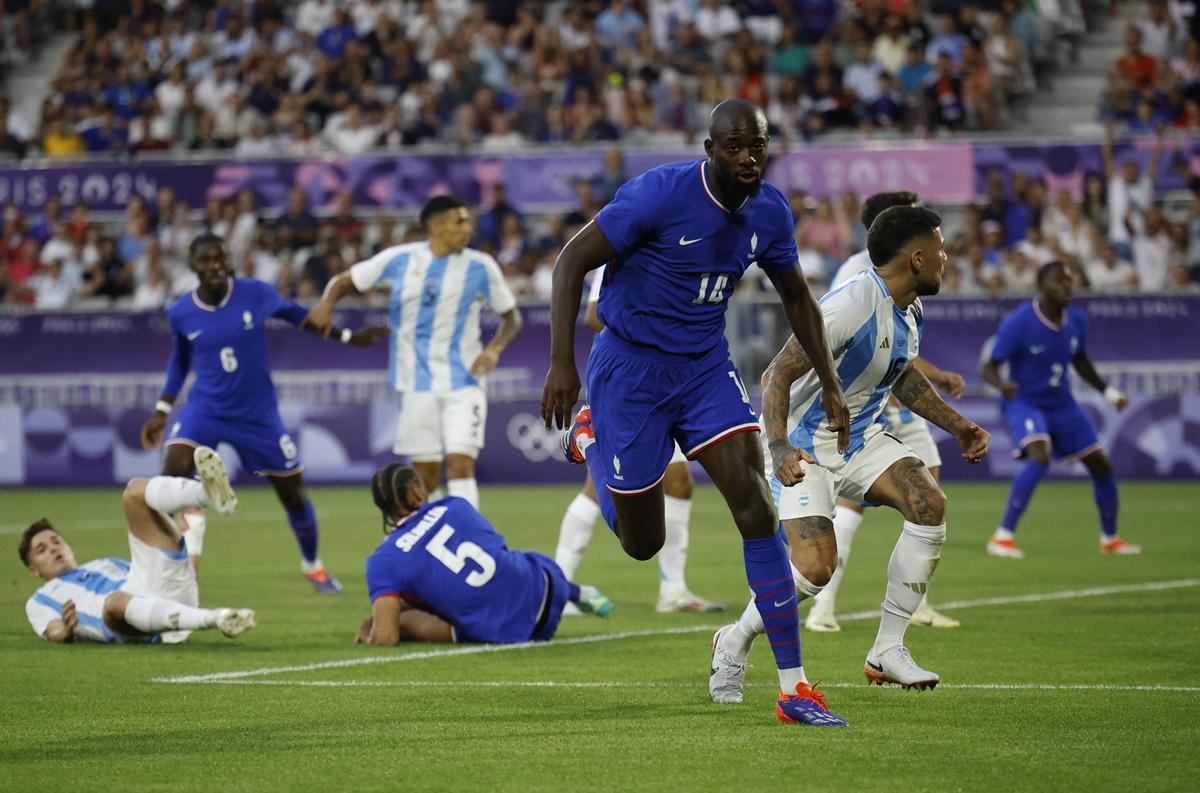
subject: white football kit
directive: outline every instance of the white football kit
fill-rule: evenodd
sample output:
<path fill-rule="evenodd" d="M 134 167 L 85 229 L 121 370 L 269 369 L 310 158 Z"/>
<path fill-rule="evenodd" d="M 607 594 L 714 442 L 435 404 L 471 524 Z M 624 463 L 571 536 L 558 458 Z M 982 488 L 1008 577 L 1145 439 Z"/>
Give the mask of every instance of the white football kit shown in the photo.
<path fill-rule="evenodd" d="M 113 557 L 92 560 L 63 575 L 46 582 L 26 602 L 26 613 L 33 630 L 41 637 L 52 620 L 61 619 L 63 604 L 74 600 L 78 622 L 74 635 L 77 640 L 112 643 L 138 641 L 115 633 L 104 623 L 103 612 L 105 600 L 114 591 L 172 601 L 194 607 L 199 603 L 197 580 L 185 546 L 174 552 L 153 547 L 128 534 L 132 562 Z M 142 641 L 177 643 L 185 640 L 191 631 L 173 631 L 146 638 Z"/>
<path fill-rule="evenodd" d="M 362 292 L 381 286 L 390 286 L 389 322 L 391 329 L 389 357 L 389 380 L 402 399 L 394 451 L 417 462 L 441 461 L 445 454 L 463 454 L 475 458 L 483 447 L 487 405 L 482 379 L 471 374 L 470 367 L 482 350 L 479 317 L 484 303 L 499 315 L 516 307 L 516 301 L 497 262 L 486 253 L 468 248 L 444 257 L 434 257 L 427 241 L 389 247 L 372 258 L 356 264 L 349 270 L 355 287 Z"/>
<path fill-rule="evenodd" d="M 826 417 L 820 400 L 821 384 L 813 370 L 792 384 L 788 427 L 790 444 L 811 453 L 819 465 L 807 465 L 802 483 L 785 489 L 774 475 L 770 455 L 766 450 L 767 470 L 781 520 L 821 515 L 832 520 L 837 496 L 861 502 L 874 481 L 899 459 L 918 456 L 907 445 L 883 429 L 879 419 L 894 382 L 918 355 L 923 316 L 919 299 L 903 312 L 896 306 L 884 282 L 872 269 L 825 295 L 820 302 L 828 345 L 833 352 L 851 418 L 850 451 L 844 455 L 837 450 L 837 434 L 825 429 Z"/>

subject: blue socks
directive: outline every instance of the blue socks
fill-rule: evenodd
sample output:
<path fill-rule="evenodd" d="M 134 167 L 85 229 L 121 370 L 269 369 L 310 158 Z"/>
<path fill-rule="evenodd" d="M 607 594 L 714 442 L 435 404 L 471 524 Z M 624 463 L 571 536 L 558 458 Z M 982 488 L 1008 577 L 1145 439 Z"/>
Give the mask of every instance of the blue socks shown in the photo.
<path fill-rule="evenodd" d="M 1038 484 L 1048 471 L 1048 466 L 1034 460 L 1026 461 L 1024 466 L 1013 480 L 1012 486 L 1001 526 L 1006 529 L 1015 532 L 1018 521 L 1028 505 L 1034 491 Z"/>
<path fill-rule="evenodd" d="M 585 451 L 586 464 L 592 478 L 598 503 L 604 518 L 610 529 L 616 535 L 616 516 L 612 496 L 607 486 L 606 472 L 595 443 L 592 443 Z"/>
<path fill-rule="evenodd" d="M 801 662 L 797 591 L 781 529 L 769 538 L 743 540 L 743 550 L 747 579 L 754 594 L 755 603 L 768 635 L 777 668 L 781 670 L 800 668 Z"/>
<path fill-rule="evenodd" d="M 1107 538 L 1115 537 L 1117 533 L 1117 518 L 1119 502 L 1115 473 L 1093 477 L 1094 498 L 1099 511 L 1102 533 Z"/>
<path fill-rule="evenodd" d="M 318 539 L 318 527 L 314 509 L 310 500 L 306 499 L 303 510 L 295 511 L 287 510 L 288 520 L 298 542 L 303 559 L 307 562 L 312 562 L 317 559 Z"/>
<path fill-rule="evenodd" d="M 569 595 L 568 600 L 573 603 L 578 603 L 581 596 L 580 586 L 573 582 L 569 582 Z"/>

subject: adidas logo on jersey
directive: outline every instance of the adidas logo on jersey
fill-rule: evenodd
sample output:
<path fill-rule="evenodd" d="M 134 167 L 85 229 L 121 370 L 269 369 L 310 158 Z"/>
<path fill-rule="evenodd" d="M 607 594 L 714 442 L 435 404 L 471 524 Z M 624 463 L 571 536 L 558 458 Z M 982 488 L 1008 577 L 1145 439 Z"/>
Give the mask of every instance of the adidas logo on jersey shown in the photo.
<path fill-rule="evenodd" d="M 880 344 L 879 349 L 890 349 L 890 342 L 888 337 L 884 337 Z"/>

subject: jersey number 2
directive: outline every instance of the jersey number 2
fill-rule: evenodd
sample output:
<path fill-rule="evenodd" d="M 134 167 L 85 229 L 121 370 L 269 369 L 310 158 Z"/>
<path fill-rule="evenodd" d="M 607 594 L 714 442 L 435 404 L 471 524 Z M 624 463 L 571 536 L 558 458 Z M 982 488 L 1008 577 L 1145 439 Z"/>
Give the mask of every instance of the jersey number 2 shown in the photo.
<path fill-rule="evenodd" d="M 426 550 L 451 571 L 457 574 L 463 570 L 468 560 L 474 561 L 482 569 L 473 571 L 467 575 L 465 581 L 470 587 L 481 587 L 494 577 L 496 567 L 495 559 L 474 542 L 462 541 L 453 552 L 445 544 L 453 535 L 455 531 L 451 525 L 444 525 L 427 543 Z"/>
<path fill-rule="evenodd" d="M 728 284 L 728 276 L 724 274 L 716 274 L 715 279 L 711 273 L 704 273 L 701 278 L 698 296 L 691 302 L 696 305 L 705 303 L 716 304 L 723 302 L 725 289 Z"/>

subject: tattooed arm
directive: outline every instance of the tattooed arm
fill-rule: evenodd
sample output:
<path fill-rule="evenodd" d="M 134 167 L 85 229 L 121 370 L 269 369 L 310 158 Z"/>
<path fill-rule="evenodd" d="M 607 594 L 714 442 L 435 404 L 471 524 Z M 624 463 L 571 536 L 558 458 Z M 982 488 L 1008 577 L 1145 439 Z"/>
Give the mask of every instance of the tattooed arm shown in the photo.
<path fill-rule="evenodd" d="M 971 462 L 979 462 L 986 453 L 990 439 L 990 434 L 951 408 L 932 386 L 926 376 L 910 365 L 895 382 L 892 392 L 895 397 L 914 412 L 954 436 L 964 451 L 963 457 Z"/>
<path fill-rule="evenodd" d="M 762 413 L 775 475 L 785 487 L 799 483 L 805 477 L 800 461 L 815 462 L 807 453 L 791 446 L 787 436 L 787 422 L 790 405 L 790 393 L 792 384 L 813 368 L 813 363 L 795 337 L 789 337 L 787 342 L 768 366 L 762 377 Z"/>

